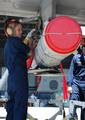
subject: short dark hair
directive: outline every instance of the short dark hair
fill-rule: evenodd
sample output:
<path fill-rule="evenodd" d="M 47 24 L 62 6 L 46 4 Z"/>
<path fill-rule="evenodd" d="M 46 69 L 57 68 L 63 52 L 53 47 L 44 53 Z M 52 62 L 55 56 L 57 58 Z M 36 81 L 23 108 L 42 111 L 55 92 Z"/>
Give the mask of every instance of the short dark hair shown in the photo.
<path fill-rule="evenodd" d="M 85 48 L 85 45 L 82 45 L 82 49 Z"/>

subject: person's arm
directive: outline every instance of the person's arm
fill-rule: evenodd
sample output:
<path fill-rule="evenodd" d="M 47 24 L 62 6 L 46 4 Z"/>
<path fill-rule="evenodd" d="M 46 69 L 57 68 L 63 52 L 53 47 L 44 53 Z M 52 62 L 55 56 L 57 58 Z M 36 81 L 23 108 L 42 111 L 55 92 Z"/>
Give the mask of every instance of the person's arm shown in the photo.
<path fill-rule="evenodd" d="M 14 43 L 14 47 L 15 47 L 17 51 L 22 52 L 24 54 L 28 54 L 30 51 L 30 47 L 26 45 L 22 42 L 23 41 L 19 39 L 21 38 L 16 38 L 16 39 Z"/>
<path fill-rule="evenodd" d="M 68 86 L 72 86 L 73 79 L 74 75 L 73 76 L 74 64 L 74 56 L 71 62 L 70 68 L 68 74 L 67 84 Z"/>

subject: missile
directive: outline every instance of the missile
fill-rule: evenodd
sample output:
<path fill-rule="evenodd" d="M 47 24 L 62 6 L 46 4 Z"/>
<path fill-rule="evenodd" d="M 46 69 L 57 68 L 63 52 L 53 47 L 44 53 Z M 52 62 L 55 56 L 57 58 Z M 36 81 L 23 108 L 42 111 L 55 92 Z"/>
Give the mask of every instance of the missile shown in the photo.
<path fill-rule="evenodd" d="M 37 46 L 35 50 L 35 58 L 34 58 L 37 64 L 41 66 L 50 67 L 52 67 L 60 64 L 61 60 L 62 60 L 66 57 L 71 54 L 78 48 L 81 43 L 82 38 L 82 34 L 80 25 L 72 18 L 67 16 L 59 16 L 57 17 L 56 17 L 49 21 L 45 26 L 42 34 Z"/>

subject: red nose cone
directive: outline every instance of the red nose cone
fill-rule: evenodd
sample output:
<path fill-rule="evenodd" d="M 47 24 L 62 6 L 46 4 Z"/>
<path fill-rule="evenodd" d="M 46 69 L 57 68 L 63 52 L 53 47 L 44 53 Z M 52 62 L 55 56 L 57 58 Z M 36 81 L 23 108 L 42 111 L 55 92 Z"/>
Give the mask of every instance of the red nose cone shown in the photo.
<path fill-rule="evenodd" d="M 77 49 L 80 43 L 81 43 L 82 35 L 81 29 L 79 24 L 73 19 L 69 17 L 65 16 L 60 16 L 58 17 L 57 17 L 51 20 L 48 24 L 45 30 L 45 38 L 47 45 L 48 43 L 49 48 L 50 48 L 54 51 L 62 54 L 66 54 L 72 52 Z"/>

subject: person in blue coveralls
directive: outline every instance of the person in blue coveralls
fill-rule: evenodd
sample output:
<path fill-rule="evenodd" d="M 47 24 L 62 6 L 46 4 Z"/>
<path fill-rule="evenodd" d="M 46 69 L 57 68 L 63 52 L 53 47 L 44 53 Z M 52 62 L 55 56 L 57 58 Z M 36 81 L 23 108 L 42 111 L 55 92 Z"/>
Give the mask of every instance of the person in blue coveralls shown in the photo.
<path fill-rule="evenodd" d="M 85 103 L 85 45 L 84 45 L 80 48 L 82 49 L 79 49 L 78 53 L 75 55 L 74 56 L 71 63 L 69 71 L 68 79 L 67 83 L 70 89 L 68 89 L 72 92 L 70 98 L 71 100 L 84 101 Z M 82 109 L 81 116 L 81 120 L 85 120 L 85 109 Z"/>
<path fill-rule="evenodd" d="M 8 19 L 5 24 L 5 33 L 7 37 L 7 41 L 4 48 L 4 57 L 6 66 L 8 70 L 9 75 L 8 76 L 8 86 L 7 90 L 8 94 L 8 101 L 6 105 L 6 107 L 7 115 L 6 120 L 26 120 L 27 114 L 27 110 L 28 94 L 28 82 L 27 73 L 26 60 L 30 51 L 30 47 L 26 44 L 28 44 L 30 40 L 28 35 L 24 41 L 22 39 L 22 26 L 20 22 L 13 19 Z"/>

